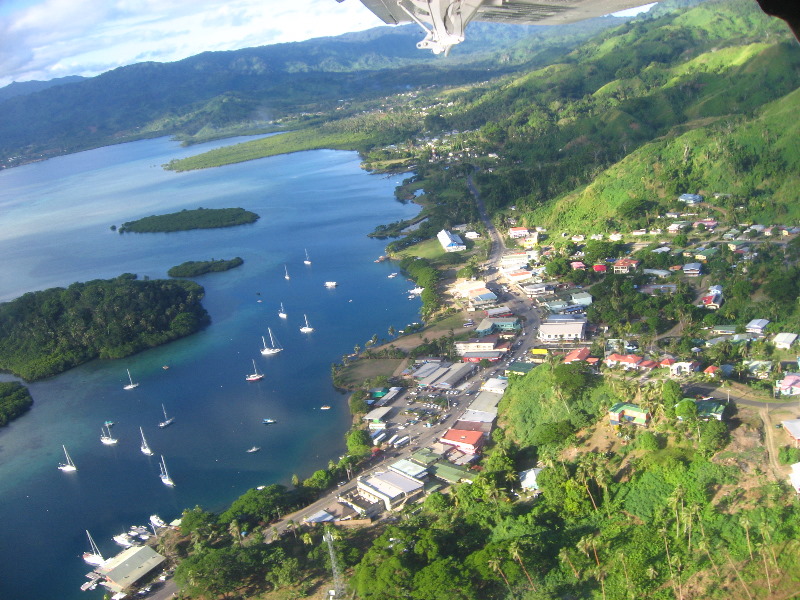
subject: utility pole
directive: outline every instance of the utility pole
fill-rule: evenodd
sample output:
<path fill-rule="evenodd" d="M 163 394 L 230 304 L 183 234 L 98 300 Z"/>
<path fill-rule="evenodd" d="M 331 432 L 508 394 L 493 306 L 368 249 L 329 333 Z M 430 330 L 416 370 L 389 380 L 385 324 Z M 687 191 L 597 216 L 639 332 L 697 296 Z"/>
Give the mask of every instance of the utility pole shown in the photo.
<path fill-rule="evenodd" d="M 328 592 L 331 598 L 344 598 L 344 584 L 333 544 L 333 537 L 327 528 L 323 536 L 323 540 L 327 543 L 328 547 L 334 582 L 334 588 Z"/>

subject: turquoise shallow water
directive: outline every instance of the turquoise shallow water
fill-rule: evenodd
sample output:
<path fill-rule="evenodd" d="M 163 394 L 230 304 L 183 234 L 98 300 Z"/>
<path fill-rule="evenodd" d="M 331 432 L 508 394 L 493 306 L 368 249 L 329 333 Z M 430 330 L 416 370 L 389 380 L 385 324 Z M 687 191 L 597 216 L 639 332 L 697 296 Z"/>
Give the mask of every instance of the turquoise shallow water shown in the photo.
<path fill-rule="evenodd" d="M 418 318 L 419 302 L 406 299 L 409 281 L 386 277 L 396 266 L 374 263 L 385 243 L 365 237 L 374 226 L 414 215 L 418 208 L 393 200 L 396 179 L 361 172 L 355 153 L 317 151 L 270 158 L 212 170 L 179 174 L 163 171 L 159 165 L 214 145 L 185 149 L 165 138 L 103 148 L 0 172 L 0 301 L 10 300 L 25 292 L 129 272 L 153 278 L 164 277 L 168 268 L 185 261 L 241 256 L 246 263 L 237 269 L 196 279 L 206 288 L 205 304 L 213 324 L 201 333 L 121 361 L 96 361 L 30 387 L 36 404 L 28 414 L 0 431 L 0 518 L 5 526 L 0 541 L 0 600 L 99 598 L 102 593 L 78 591 L 88 569 L 79 556 L 87 547 L 84 530 L 88 528 L 106 556 L 119 550 L 109 538 L 131 524 L 145 522 L 152 512 L 172 520 L 187 506 L 218 510 L 252 486 L 287 481 L 294 472 L 304 477 L 344 451 L 343 434 L 350 422 L 344 396 L 330 385 L 330 364 L 376 334 L 384 338 L 390 325 L 398 329 Z M 139 217 L 201 206 L 208 208 L 240 206 L 262 215 L 256 224 L 228 229 L 143 235 L 113 233 L 108 227 Z M 156 453 L 164 455 L 176 486 L 170 490 L 159 481 L 157 459 L 139 453 L 139 425 Z M 285 351 L 263 358 L 258 350 L 269 325 Z M 112 420 L 119 445 L 105 448 L 98 439 L 104 420 Z M 61 443 L 66 445 L 79 470 L 69 475 L 55 468 L 62 458 Z M 266 378 L 257 384 L 244 381 L 254 360 Z M 162 402 L 175 420 L 173 427 L 158 429 Z M 305 312 L 316 330 L 309 335 L 298 332 Z M 141 386 L 124 392 L 128 367 Z M 282 301 L 289 319 L 276 316 Z M 260 422 L 266 416 L 279 422 L 267 427 Z M 334 290 L 323 287 L 331 279 L 340 283 Z M 255 444 L 263 449 L 250 455 L 244 451 Z M 306 248 L 313 264 L 302 264 Z M 283 279 L 286 264 L 291 280 Z"/>

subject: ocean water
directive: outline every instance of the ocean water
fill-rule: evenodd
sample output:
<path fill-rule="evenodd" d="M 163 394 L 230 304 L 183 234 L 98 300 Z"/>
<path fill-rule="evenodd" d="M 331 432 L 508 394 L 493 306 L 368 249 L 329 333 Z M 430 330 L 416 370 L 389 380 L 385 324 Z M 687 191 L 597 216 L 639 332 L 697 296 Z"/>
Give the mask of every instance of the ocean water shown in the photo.
<path fill-rule="evenodd" d="M 397 202 L 392 193 L 400 178 L 371 175 L 360 170 L 357 154 L 337 151 L 314 151 L 264 159 L 216 169 L 178 174 L 165 171 L 159 165 L 220 144 L 185 149 L 165 138 L 102 148 L 0 172 L 0 301 L 10 300 L 26 292 L 129 272 L 161 279 L 170 267 L 188 260 L 243 257 L 243 267 L 197 278 L 206 291 L 205 304 L 213 323 L 201 333 L 119 361 L 95 361 L 29 387 L 35 402 L 30 412 L 0 431 L 0 600 L 101 598 L 103 591 L 79 592 L 88 568 L 79 555 L 89 547 L 84 530 L 88 529 L 106 557 L 120 550 L 110 537 L 156 512 L 169 521 L 195 505 L 218 511 L 249 488 L 268 483 L 288 483 L 294 472 L 305 478 L 344 452 L 344 434 L 350 422 L 345 396 L 330 385 L 330 365 L 375 334 L 386 338 L 389 325 L 399 329 L 418 318 L 419 304 L 406 298 L 410 283 L 402 278 L 386 278 L 396 265 L 374 262 L 386 243 L 365 237 L 376 225 L 412 216 L 419 208 Z M 255 224 L 225 229 L 164 234 L 117 234 L 109 227 L 144 216 L 198 207 L 243 207 L 262 216 Z M 285 351 L 265 358 L 258 351 L 269 326 Z M 99 443 L 100 429 L 106 419 L 115 422 L 112 432 L 120 441 L 112 448 Z M 64 474 L 57 468 L 64 443 L 79 470 Z M 159 479 L 158 455 L 163 455 L 176 486 L 170 490 Z M 140 425 L 157 456 L 147 458 L 139 450 Z M 254 359 L 265 378 L 256 384 L 244 381 Z M 160 430 L 162 402 L 175 424 Z M 316 330 L 309 335 L 299 331 L 305 313 Z M 140 386 L 126 392 L 127 367 Z M 282 301 L 289 318 L 276 315 Z M 264 417 L 277 419 L 275 425 L 262 425 Z M 339 283 L 333 290 L 323 286 L 330 279 Z M 313 264 L 303 265 L 306 248 Z M 244 452 L 255 444 L 261 452 Z"/>

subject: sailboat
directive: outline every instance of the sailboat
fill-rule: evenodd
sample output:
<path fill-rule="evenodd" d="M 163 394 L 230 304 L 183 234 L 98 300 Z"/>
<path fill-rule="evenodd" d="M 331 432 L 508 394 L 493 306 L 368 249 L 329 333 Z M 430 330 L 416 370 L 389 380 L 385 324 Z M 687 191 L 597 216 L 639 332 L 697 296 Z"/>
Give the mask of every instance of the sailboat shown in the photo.
<path fill-rule="evenodd" d="M 275 342 L 273 335 L 270 328 L 268 328 L 268 332 L 270 339 L 270 344 L 268 347 L 263 335 L 262 337 L 263 347 L 261 351 L 261 354 L 266 356 L 276 354 L 282 351 L 283 349 L 280 345 Z"/>
<path fill-rule="evenodd" d="M 105 445 L 113 445 L 117 444 L 118 440 L 112 437 L 110 433 L 110 429 L 106 426 L 103 428 L 101 428 L 101 434 L 100 441 Z"/>
<path fill-rule="evenodd" d="M 90 565 L 97 566 L 104 564 L 105 560 L 87 529 L 86 531 L 90 544 L 90 551 L 83 553 L 83 560 Z"/>
<path fill-rule="evenodd" d="M 290 277 L 288 273 L 288 268 L 285 264 L 285 274 L 284 278 L 289 281 Z"/>
<path fill-rule="evenodd" d="M 280 311 L 279 309 L 278 315 L 280 318 L 285 319 L 287 318 L 287 313 L 286 313 L 283 305 L 281 301 L 280 307 Z"/>
<path fill-rule="evenodd" d="M 126 369 L 129 379 L 129 384 L 125 385 L 123 389 L 128 390 L 135 389 L 139 385 L 138 381 L 137 383 L 133 382 L 131 374 L 129 369 Z"/>
<path fill-rule="evenodd" d="M 303 261 L 305 265 L 311 265 L 311 261 L 309 257 L 307 249 L 305 249 L 305 260 Z"/>
<path fill-rule="evenodd" d="M 300 331 L 304 333 L 309 333 L 314 331 L 314 330 L 309 324 L 308 320 L 307 315 L 304 314 L 305 321 L 305 325 L 300 327 Z"/>
<path fill-rule="evenodd" d="M 264 378 L 264 374 L 260 373 L 258 370 L 254 359 L 253 361 L 254 373 L 246 375 L 246 381 L 258 381 Z"/>
<path fill-rule="evenodd" d="M 164 406 L 162 402 L 162 409 L 164 416 L 164 421 L 160 422 L 158 426 L 161 428 L 164 428 L 170 425 L 174 422 L 174 417 L 168 417 Z"/>
<path fill-rule="evenodd" d="M 62 445 L 63 450 L 65 455 L 66 463 L 59 463 L 59 469 L 65 472 L 72 472 L 77 470 L 77 469 L 67 451 L 64 445 Z"/>
<path fill-rule="evenodd" d="M 160 478 L 163 484 L 169 486 L 174 486 L 174 482 L 169 475 L 167 470 L 163 455 L 161 455 L 160 472 Z"/>
<path fill-rule="evenodd" d="M 148 456 L 152 456 L 153 452 L 150 448 L 143 433 L 141 426 L 140 428 L 141 440 L 141 444 L 140 449 L 142 453 Z"/>

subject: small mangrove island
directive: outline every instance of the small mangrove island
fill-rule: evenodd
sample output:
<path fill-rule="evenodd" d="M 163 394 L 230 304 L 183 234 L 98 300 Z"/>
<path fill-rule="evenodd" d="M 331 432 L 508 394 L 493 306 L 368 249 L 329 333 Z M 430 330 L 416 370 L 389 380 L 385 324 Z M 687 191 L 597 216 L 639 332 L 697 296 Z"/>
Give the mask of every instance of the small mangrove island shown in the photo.
<path fill-rule="evenodd" d="M 169 269 L 167 273 L 169 277 L 194 277 L 213 272 L 220 272 L 229 270 L 237 267 L 243 264 L 243 259 L 238 257 L 229 260 L 221 259 L 218 260 L 212 259 L 208 261 L 188 261 Z"/>
<path fill-rule="evenodd" d="M 30 408 L 33 403 L 31 396 L 27 388 L 18 382 L 0 382 L 0 427 L 6 425 L 11 421 L 25 413 Z"/>
<path fill-rule="evenodd" d="M 140 233 L 157 233 L 229 227 L 253 223 L 260 218 L 258 214 L 241 208 L 208 209 L 200 207 L 196 209 L 185 209 L 178 212 L 161 215 L 153 215 L 136 220 L 123 223 L 117 230 L 121 233 L 129 232 Z"/>
<path fill-rule="evenodd" d="M 55 375 L 96 358 L 119 359 L 194 333 L 211 321 L 201 302 L 205 290 L 193 281 L 173 280 L 138 280 L 135 274 L 124 274 L 114 279 L 75 283 L 66 288 L 52 288 L 42 291 L 30 292 L 12 301 L 0 305 L 0 368 L 30 381 Z"/>

